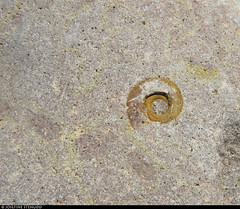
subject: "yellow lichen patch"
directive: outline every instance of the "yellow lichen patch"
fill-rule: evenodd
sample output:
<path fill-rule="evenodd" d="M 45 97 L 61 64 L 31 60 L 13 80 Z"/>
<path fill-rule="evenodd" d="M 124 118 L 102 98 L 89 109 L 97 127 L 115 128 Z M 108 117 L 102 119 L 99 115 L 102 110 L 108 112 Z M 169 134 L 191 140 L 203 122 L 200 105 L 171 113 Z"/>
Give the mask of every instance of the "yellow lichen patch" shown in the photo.
<path fill-rule="evenodd" d="M 83 134 L 86 130 L 82 128 L 79 128 L 75 129 L 75 131 L 71 133 L 73 134 L 70 134 L 70 137 L 73 138 L 77 138 L 81 136 L 81 134 Z"/>
<path fill-rule="evenodd" d="M 210 81 L 214 79 L 218 76 L 219 72 L 219 70 L 217 69 L 208 69 L 200 65 L 196 65 L 192 64 L 186 62 L 185 65 L 187 73 L 192 77 L 197 79 L 202 80 Z"/>
<path fill-rule="evenodd" d="M 83 199 L 92 204 L 94 204 L 92 196 L 88 191 L 83 183 L 82 177 L 83 176 L 79 175 L 79 171 L 81 163 L 79 159 L 76 152 L 74 140 L 79 137 L 82 133 L 86 131 L 86 129 L 79 127 L 78 127 L 71 133 L 70 134 L 68 130 L 64 130 L 61 139 L 68 142 L 66 145 L 65 150 L 66 151 L 61 154 L 64 155 L 65 162 L 64 163 L 56 158 L 56 167 L 61 167 L 65 169 L 61 169 L 64 175 L 68 176 L 74 184 L 78 185 L 81 189 L 83 194 L 82 197 Z"/>

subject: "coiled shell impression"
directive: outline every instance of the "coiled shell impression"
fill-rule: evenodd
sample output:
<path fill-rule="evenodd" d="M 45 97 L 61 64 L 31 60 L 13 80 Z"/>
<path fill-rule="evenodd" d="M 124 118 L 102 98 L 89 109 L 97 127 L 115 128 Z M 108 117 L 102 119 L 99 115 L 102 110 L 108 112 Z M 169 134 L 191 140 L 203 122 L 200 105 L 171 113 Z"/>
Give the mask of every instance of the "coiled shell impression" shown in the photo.
<path fill-rule="evenodd" d="M 181 113 L 183 105 L 183 99 L 180 90 L 176 84 L 169 80 L 164 78 L 151 78 L 137 84 L 130 92 L 127 99 L 127 106 L 128 108 L 127 113 L 132 127 L 135 128 L 146 123 L 154 121 L 154 122 L 167 123 L 171 121 L 177 117 Z M 167 105 L 166 111 L 160 114 L 154 111 L 153 104 L 156 100 L 160 100 L 164 101 Z"/>

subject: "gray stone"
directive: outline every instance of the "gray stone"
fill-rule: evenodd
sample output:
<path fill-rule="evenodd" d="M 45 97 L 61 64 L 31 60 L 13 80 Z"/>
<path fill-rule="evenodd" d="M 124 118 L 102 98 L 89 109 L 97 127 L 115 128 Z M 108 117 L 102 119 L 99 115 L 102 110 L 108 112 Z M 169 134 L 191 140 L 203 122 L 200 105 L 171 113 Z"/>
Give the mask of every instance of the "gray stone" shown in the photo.
<path fill-rule="evenodd" d="M 240 98 L 239 80 L 240 46 L 240 4 L 238 0 L 190 0 L 186 1 L 166 0 L 125 1 L 67 0 L 50 1 L 46 0 L 5 0 L 0 2 L 0 169 L 0 204 L 27 205 L 39 204 L 173 204 L 240 204 L 239 122 Z M 129 93 L 138 83 L 147 79 L 160 77 L 168 79 L 177 85 L 181 91 L 183 102 L 182 112 L 173 120 L 165 124 L 141 120 L 137 104 L 131 104 L 132 125 L 138 127 L 133 130 L 127 112 L 127 102 Z M 136 89 L 133 96 L 140 94 Z"/>

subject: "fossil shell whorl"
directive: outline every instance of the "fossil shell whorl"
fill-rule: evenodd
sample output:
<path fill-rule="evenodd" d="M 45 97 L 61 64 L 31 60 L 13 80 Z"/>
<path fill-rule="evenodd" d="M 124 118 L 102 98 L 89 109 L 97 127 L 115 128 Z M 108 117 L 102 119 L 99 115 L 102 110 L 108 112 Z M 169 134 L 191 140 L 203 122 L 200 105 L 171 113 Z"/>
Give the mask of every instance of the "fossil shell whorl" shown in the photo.
<path fill-rule="evenodd" d="M 180 113 L 182 109 L 183 105 L 183 100 L 180 89 L 172 82 L 164 78 L 152 78 L 141 82 L 135 86 L 130 92 L 127 99 L 127 104 L 128 108 L 127 113 L 132 127 L 136 128 L 143 124 L 153 121 L 163 123 L 167 123 L 176 118 Z M 153 111 L 152 106 L 153 102 L 158 99 L 163 99 L 168 105 L 167 111 L 162 114 L 157 114 Z"/>

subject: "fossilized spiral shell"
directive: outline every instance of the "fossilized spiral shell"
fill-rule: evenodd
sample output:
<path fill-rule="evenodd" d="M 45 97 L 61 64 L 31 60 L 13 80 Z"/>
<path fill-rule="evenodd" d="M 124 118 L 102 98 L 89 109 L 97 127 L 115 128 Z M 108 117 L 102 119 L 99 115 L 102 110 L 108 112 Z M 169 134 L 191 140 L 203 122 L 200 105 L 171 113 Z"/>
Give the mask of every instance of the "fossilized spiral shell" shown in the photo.
<path fill-rule="evenodd" d="M 128 108 L 127 113 L 132 127 L 136 128 L 143 124 L 153 121 L 163 123 L 167 123 L 176 118 L 180 113 L 182 109 L 183 105 L 183 100 L 180 89 L 172 82 L 164 78 L 152 78 L 141 82 L 134 87 L 130 92 L 127 99 L 127 106 Z M 168 105 L 167 111 L 162 114 L 156 114 L 153 110 L 152 106 L 153 102 L 158 99 L 163 99 Z"/>

